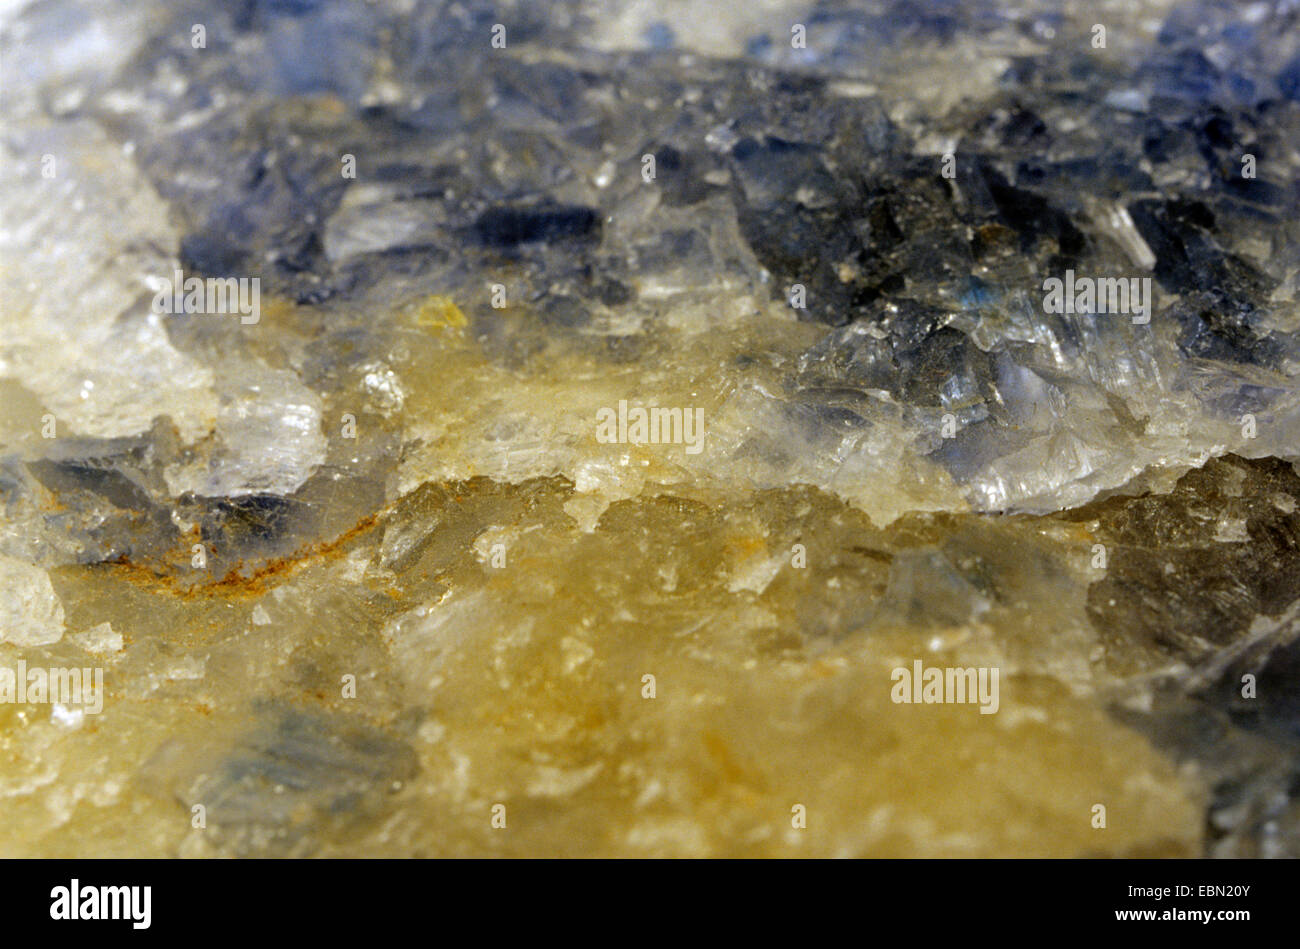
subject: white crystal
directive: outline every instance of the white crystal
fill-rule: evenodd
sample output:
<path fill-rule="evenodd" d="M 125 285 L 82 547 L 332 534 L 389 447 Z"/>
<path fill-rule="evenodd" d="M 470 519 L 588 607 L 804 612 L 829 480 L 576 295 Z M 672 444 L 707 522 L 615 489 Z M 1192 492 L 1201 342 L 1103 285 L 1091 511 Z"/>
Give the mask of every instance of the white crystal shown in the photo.
<path fill-rule="evenodd" d="M 202 496 L 238 496 L 252 494 L 289 494 L 298 489 L 325 459 L 326 440 L 321 430 L 321 404 L 319 396 L 300 382 L 294 373 L 253 362 L 226 363 L 220 375 L 222 381 L 221 404 L 216 423 L 217 444 L 191 462 L 170 466 L 164 474 L 170 491 L 176 496 L 189 491 Z"/>
<path fill-rule="evenodd" d="M 44 569 L 11 557 L 0 555 L 0 642 L 7 642 L 22 647 L 40 646 L 60 641 L 64 631 L 64 611 Z"/>
<path fill-rule="evenodd" d="M 114 631 L 109 622 L 103 622 L 72 637 L 75 642 L 86 651 L 96 655 L 120 652 L 124 646 L 123 638 L 120 633 Z"/>

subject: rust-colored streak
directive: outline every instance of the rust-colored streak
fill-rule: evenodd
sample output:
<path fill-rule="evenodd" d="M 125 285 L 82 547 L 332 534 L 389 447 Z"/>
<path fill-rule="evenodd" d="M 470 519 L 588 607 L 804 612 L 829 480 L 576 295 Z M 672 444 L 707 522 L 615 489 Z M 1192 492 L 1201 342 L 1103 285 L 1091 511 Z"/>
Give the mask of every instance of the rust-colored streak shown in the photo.
<path fill-rule="evenodd" d="M 222 577 L 208 582 L 185 582 L 187 578 L 184 574 L 162 572 L 146 564 L 132 561 L 124 554 L 110 563 L 127 580 L 152 592 L 163 592 L 186 599 L 219 595 L 234 598 L 259 597 L 286 580 L 308 564 L 319 563 L 340 557 L 348 544 L 375 527 L 386 512 L 381 511 L 367 516 L 336 538 L 307 545 L 282 558 L 275 558 L 260 564 L 246 574 L 242 560 Z"/>

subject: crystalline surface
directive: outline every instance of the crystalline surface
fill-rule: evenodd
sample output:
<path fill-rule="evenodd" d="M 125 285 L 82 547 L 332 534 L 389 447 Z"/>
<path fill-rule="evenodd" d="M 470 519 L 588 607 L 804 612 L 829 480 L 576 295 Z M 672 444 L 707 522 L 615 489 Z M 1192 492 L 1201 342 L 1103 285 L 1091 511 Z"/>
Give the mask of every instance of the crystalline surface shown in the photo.
<path fill-rule="evenodd" d="M 1106 9 L 1107 46 L 1092 46 L 1093 13 L 1044 2 L 881 0 L 204 3 L 50 1 L 0 5 L 0 293 L 0 666 L 103 668 L 103 711 L 77 716 L 41 703 L 0 702 L 0 853 L 20 855 L 1300 855 L 1297 614 L 1300 604 L 1300 190 L 1300 12 L 1293 3 L 1161 0 Z M 897 702 L 894 675 L 914 665 L 999 671 L 998 707 Z M 1043 281 L 1069 273 L 1150 282 L 1147 313 L 1048 312 Z M 258 279 L 257 318 L 152 304 L 176 271 L 209 281 Z M 623 407 L 699 412 L 699 441 L 603 437 L 598 419 Z"/>
<path fill-rule="evenodd" d="M 3 591 L 0 601 L 0 637 L 6 642 L 18 647 L 35 647 L 57 642 L 64 633 L 64 612 L 47 576 L 42 569 L 10 557 L 0 557 L 0 587 Z"/>

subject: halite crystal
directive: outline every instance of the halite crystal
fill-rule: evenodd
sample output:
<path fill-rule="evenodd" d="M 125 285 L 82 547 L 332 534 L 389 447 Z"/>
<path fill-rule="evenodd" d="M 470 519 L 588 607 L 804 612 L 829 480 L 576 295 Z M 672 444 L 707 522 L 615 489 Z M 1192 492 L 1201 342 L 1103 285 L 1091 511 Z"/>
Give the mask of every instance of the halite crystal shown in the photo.
<path fill-rule="evenodd" d="M 64 631 L 64 611 L 45 571 L 41 568 L 11 557 L 0 555 L 0 642 L 6 642 L 19 647 L 37 647 L 58 642 Z"/>

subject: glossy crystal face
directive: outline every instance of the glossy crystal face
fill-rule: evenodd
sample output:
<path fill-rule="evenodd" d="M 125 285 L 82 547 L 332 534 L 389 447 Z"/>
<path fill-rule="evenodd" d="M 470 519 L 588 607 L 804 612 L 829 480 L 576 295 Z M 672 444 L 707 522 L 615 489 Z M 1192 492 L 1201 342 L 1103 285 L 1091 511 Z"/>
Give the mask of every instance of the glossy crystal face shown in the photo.
<path fill-rule="evenodd" d="M 733 0 L 474 2 L 0 2 L 0 300 L 0 856 L 1300 856 L 1300 305 L 1300 11 L 1292 3 L 1158 0 L 1064 13 L 1047 0 Z"/>

